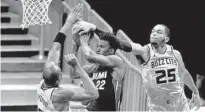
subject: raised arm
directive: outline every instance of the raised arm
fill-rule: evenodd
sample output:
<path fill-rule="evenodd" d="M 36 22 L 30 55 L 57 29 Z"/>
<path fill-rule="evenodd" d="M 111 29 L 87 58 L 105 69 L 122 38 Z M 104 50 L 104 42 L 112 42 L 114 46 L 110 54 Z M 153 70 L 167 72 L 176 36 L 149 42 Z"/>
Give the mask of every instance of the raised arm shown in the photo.
<path fill-rule="evenodd" d="M 146 46 L 143 46 L 138 43 L 133 43 L 123 40 L 121 40 L 117 38 L 114 39 L 116 40 L 118 44 L 118 48 L 126 52 L 131 52 L 135 54 L 136 55 L 141 55 L 146 62 L 147 59 L 147 54 L 148 54 L 147 52 L 148 50 Z M 87 21 L 81 21 L 83 22 L 79 22 L 79 24 L 78 31 L 75 32 L 78 32 L 80 30 L 84 30 L 80 32 L 80 36 L 81 35 L 88 32 L 93 32 L 99 36 L 99 38 L 101 34 L 106 33 L 106 32 L 96 27 L 97 26 L 91 23 L 85 22 Z"/>
<path fill-rule="evenodd" d="M 51 50 L 49 52 L 47 60 L 45 65 L 49 64 L 50 62 L 54 63 L 53 62 L 57 65 L 59 61 L 60 53 L 61 46 L 63 45 L 66 38 L 67 31 L 71 28 L 72 24 L 74 24 L 79 18 L 79 14 L 80 16 L 82 9 L 83 11 L 83 5 L 81 4 L 77 4 L 79 5 L 76 5 L 69 15 L 64 25 L 58 33 L 55 39 L 54 40 L 53 45 L 52 43 Z"/>
<path fill-rule="evenodd" d="M 101 64 L 103 66 L 108 66 L 112 67 L 116 66 L 116 63 L 115 62 L 111 60 L 112 56 L 109 58 L 109 56 L 100 55 L 95 53 L 88 45 L 89 36 L 87 35 L 85 35 L 81 37 L 80 40 L 83 52 L 85 54 L 86 58 L 89 62 Z"/>
<path fill-rule="evenodd" d="M 55 98 L 57 98 L 56 101 L 66 102 L 67 101 L 82 101 L 95 99 L 99 97 L 98 91 L 94 84 L 92 80 L 80 66 L 76 58 L 73 54 L 70 54 L 65 56 L 66 61 L 73 67 L 74 67 L 77 74 L 79 74 L 80 77 L 84 85 L 84 88 L 74 87 L 76 88 L 68 88 L 70 87 L 64 88 L 59 88 L 59 89 L 55 91 Z"/>
<path fill-rule="evenodd" d="M 197 109 L 199 109 L 200 105 L 200 99 L 198 90 L 194 82 L 192 77 L 191 76 L 191 75 L 185 67 L 182 57 L 179 51 L 175 50 L 174 49 L 174 53 L 179 63 L 179 74 L 181 79 L 184 83 L 186 85 L 191 89 L 193 93 L 192 98 L 192 99 L 191 103 L 195 103 L 194 104 L 193 106 L 197 106 Z M 193 101 L 195 102 L 192 102 Z"/>
<path fill-rule="evenodd" d="M 137 43 L 132 43 L 122 40 L 115 38 L 119 45 L 119 49 L 124 50 L 126 52 L 132 52 L 136 54 L 137 55 L 142 55 L 145 51 L 146 53 L 146 47 L 144 47 Z M 81 24 L 81 28 L 79 28 L 79 30 L 83 30 L 83 31 L 79 33 L 82 34 L 89 32 L 93 32 L 97 34 L 98 36 L 102 34 L 102 33 L 106 33 L 106 32 L 96 27 L 96 25 L 94 25 L 94 24 L 83 21 L 78 24 Z"/>

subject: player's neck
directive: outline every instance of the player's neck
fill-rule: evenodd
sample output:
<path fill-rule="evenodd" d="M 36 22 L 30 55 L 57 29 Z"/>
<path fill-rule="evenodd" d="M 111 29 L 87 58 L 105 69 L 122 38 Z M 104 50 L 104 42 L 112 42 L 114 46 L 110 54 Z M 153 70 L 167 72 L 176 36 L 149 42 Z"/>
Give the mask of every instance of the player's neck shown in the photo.
<path fill-rule="evenodd" d="M 157 53 L 161 54 L 165 53 L 167 49 L 166 44 L 159 46 L 154 46 L 153 44 L 154 51 Z"/>

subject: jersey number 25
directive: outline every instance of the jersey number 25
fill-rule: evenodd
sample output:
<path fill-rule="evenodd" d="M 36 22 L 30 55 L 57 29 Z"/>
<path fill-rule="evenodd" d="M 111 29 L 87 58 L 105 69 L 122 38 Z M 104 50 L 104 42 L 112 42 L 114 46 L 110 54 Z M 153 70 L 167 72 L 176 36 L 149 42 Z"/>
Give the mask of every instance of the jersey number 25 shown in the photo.
<path fill-rule="evenodd" d="M 157 84 L 161 84 L 165 83 L 172 82 L 176 81 L 176 77 L 175 70 L 173 67 L 173 69 L 169 69 L 165 70 L 164 69 L 155 71 L 156 74 L 162 74 L 158 76 L 156 78 L 156 82 Z M 170 79 L 167 78 L 168 76 L 169 78 Z M 161 79 L 164 78 L 166 79 Z"/>

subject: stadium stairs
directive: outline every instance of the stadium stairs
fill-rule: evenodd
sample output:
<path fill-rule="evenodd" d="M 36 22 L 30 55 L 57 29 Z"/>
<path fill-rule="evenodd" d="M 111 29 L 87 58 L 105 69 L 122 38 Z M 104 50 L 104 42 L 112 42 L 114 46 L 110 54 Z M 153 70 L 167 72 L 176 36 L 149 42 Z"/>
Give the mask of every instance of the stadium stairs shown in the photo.
<path fill-rule="evenodd" d="M 27 111 L 31 110 L 32 111 L 36 110 L 36 86 L 40 81 L 42 76 L 41 72 L 43 67 L 46 60 L 39 60 L 31 57 L 38 54 L 40 48 L 39 39 L 40 38 L 28 33 L 29 29 L 25 27 L 24 31 L 20 26 L 21 22 L 20 15 L 10 12 L 10 6 L 5 0 L 1 0 L 1 111 L 17 111 L 15 110 L 23 111 Z M 62 83 L 64 84 L 72 82 L 69 77 L 64 75 Z M 44 49 L 46 57 L 48 53 L 48 49 Z M 77 103 L 73 103 L 74 107 Z"/>
<path fill-rule="evenodd" d="M 36 60 L 31 57 L 37 55 L 39 50 L 39 37 L 29 34 L 29 30 L 27 27 L 23 30 L 19 27 L 21 22 L 20 19 L 20 15 L 12 13 L 9 9 L 11 4 L 9 5 L 7 1 L 11 0 L 1 0 L 1 48 L 1 88 L 1 110 L 6 111 L 14 111 L 18 110 L 23 111 L 34 111 L 36 108 L 36 85 L 40 82 L 42 69 L 45 62 L 45 60 Z M 144 111 L 146 108 L 146 97 L 144 92 L 144 88 L 142 87 L 141 78 L 135 74 L 130 68 L 126 67 L 122 74 L 125 74 L 123 84 L 123 92 L 122 101 L 120 106 L 122 111 Z M 87 21 L 97 25 L 101 29 L 111 32 L 113 31 L 112 27 L 94 10 L 90 6 L 85 0 L 65 0 L 68 4 L 71 9 L 80 2 L 84 4 L 83 19 Z M 137 66 L 137 61 L 135 56 L 129 53 L 118 51 L 116 54 L 129 60 L 133 64 Z M 80 105 L 79 102 L 71 102 L 71 108 L 75 111 L 86 111 L 84 106 Z M 116 34 L 117 38 L 132 42 L 129 38 L 122 30 L 118 30 Z M 68 48 L 70 48 L 71 40 L 66 39 L 67 44 L 64 47 L 64 54 L 70 53 L 69 52 Z M 85 64 L 85 58 L 80 50 L 78 58 L 81 64 L 81 65 Z M 63 74 L 63 86 L 68 83 L 71 83 L 71 80 Z M 97 40 L 93 45 L 91 43 L 91 47 L 95 49 Z M 48 53 L 48 49 L 44 49 L 46 56 Z M 69 66 L 64 62 L 63 66 L 66 68 Z M 69 73 L 68 69 L 64 69 L 64 73 Z M 62 2 L 59 0 L 52 0 L 56 2 Z M 71 36 L 71 33 L 67 35 Z"/>

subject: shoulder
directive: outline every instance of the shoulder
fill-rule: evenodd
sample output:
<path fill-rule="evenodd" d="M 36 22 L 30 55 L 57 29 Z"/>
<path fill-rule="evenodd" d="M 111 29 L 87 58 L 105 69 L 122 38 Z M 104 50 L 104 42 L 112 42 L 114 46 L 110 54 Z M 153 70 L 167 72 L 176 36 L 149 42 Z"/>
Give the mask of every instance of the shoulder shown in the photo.
<path fill-rule="evenodd" d="M 178 50 L 174 49 L 173 48 L 173 53 L 177 55 L 181 55 L 181 54 Z"/>
<path fill-rule="evenodd" d="M 178 50 L 174 49 L 173 48 L 173 52 L 177 59 L 181 59 L 182 58 L 181 54 Z"/>
<path fill-rule="evenodd" d="M 181 55 L 181 54 L 178 50 L 174 49 L 174 47 L 172 45 L 166 44 L 168 51 L 173 51 L 174 55 Z"/>
<path fill-rule="evenodd" d="M 174 49 L 173 51 L 174 55 L 181 66 L 185 66 L 184 65 L 183 59 L 181 53 L 177 50 Z"/>

